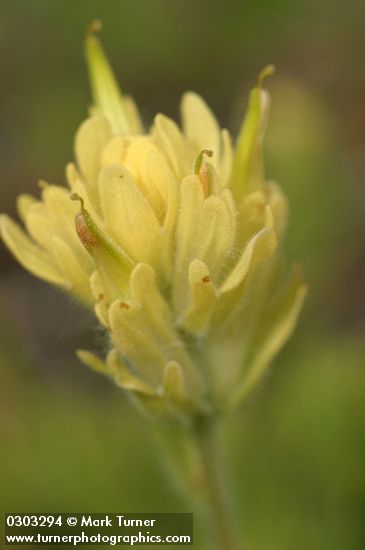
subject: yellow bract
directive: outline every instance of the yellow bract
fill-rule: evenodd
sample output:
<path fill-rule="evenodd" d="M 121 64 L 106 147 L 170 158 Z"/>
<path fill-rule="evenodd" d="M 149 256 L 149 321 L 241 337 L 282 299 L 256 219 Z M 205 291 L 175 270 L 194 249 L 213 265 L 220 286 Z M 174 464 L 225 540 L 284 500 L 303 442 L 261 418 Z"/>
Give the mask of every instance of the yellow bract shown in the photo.
<path fill-rule="evenodd" d="M 78 352 L 80 359 L 95 370 L 108 376 L 151 410 L 189 416 L 235 406 L 259 379 L 292 332 L 304 299 L 305 287 L 297 274 L 284 284 L 280 275 L 280 245 L 286 224 L 287 202 L 278 185 L 265 181 L 261 146 L 268 113 L 269 97 L 260 80 L 251 93 L 247 115 L 234 150 L 228 130 L 222 130 L 211 111 L 197 94 L 189 92 L 181 99 L 182 127 L 163 115 L 157 115 L 151 128 L 144 131 L 133 100 L 123 97 L 97 37 L 89 35 L 86 47 L 94 97 L 93 115 L 80 126 L 75 139 L 76 164 L 67 166 L 68 188 L 43 183 L 41 201 L 24 194 L 18 199 L 18 212 L 26 227 L 27 233 L 5 215 L 1 216 L 0 226 L 3 239 L 20 263 L 32 273 L 60 287 L 92 307 L 110 337 L 111 350 L 104 360 L 85 350 Z"/>

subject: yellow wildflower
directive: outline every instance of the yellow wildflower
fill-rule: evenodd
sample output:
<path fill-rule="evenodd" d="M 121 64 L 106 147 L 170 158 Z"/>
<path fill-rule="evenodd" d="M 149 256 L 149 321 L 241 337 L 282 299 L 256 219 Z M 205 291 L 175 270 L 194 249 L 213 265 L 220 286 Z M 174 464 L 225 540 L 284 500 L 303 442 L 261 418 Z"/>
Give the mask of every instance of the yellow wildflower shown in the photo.
<path fill-rule="evenodd" d="M 296 270 L 283 284 L 280 247 L 286 223 L 287 207 L 285 198 L 277 184 L 265 180 L 262 159 L 262 142 L 268 115 L 269 94 L 262 86 L 263 77 L 273 69 L 267 68 L 251 92 L 247 114 L 234 149 L 228 130 L 222 130 L 205 102 L 196 93 L 186 92 L 181 101 L 182 129 L 166 116 L 158 113 L 150 130 L 145 132 L 133 99 L 122 95 L 97 37 L 91 33 L 87 38 L 86 50 L 95 103 L 91 115 L 79 128 L 75 141 L 76 164 L 67 166 L 68 188 L 43 183 L 40 201 L 26 194 L 18 198 L 18 211 L 28 233 L 5 215 L 1 216 L 1 234 L 7 246 L 22 265 L 35 275 L 62 288 L 95 309 L 96 315 L 110 336 L 111 350 L 104 361 L 85 349 L 78 352 L 80 359 L 99 372 L 106 374 L 150 408 L 182 414 L 196 414 L 203 411 L 219 411 L 236 405 L 259 379 L 292 332 L 304 299 L 305 288 Z"/>

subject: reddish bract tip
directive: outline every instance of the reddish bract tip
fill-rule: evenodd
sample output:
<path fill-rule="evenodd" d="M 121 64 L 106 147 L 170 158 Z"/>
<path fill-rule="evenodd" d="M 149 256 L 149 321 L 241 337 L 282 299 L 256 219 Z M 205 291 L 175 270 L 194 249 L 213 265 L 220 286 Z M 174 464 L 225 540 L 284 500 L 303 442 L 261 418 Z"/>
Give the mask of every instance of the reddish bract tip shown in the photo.
<path fill-rule="evenodd" d="M 85 219 L 83 212 L 79 212 L 76 216 L 75 220 L 76 230 L 79 237 L 82 243 L 88 251 L 89 250 L 96 246 L 98 242 L 95 236 L 91 231 Z"/>

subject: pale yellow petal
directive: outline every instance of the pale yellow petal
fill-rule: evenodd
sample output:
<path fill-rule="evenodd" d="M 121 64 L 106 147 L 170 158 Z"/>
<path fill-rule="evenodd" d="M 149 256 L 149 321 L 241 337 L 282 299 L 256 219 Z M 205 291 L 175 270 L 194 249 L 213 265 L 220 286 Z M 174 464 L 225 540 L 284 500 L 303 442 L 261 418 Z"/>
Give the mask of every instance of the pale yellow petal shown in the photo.
<path fill-rule="evenodd" d="M 124 106 L 126 114 L 128 120 L 130 133 L 138 135 L 139 134 L 143 134 L 143 126 L 141 118 L 139 112 L 138 108 L 134 100 L 131 96 L 124 96 L 123 101 L 124 99 Z"/>
<path fill-rule="evenodd" d="M 251 238 L 245 247 L 238 262 L 235 267 L 221 286 L 221 292 L 224 293 L 228 292 L 240 285 L 247 275 L 251 267 L 258 262 L 263 260 L 272 255 L 276 247 L 277 242 L 275 234 L 273 230 L 268 228 L 264 228 Z"/>
<path fill-rule="evenodd" d="M 25 221 L 26 228 L 32 238 L 43 247 L 48 250 L 50 250 L 52 236 L 54 232 L 58 233 L 54 223 L 49 217 L 45 211 L 43 203 L 36 202 L 28 211 Z"/>
<path fill-rule="evenodd" d="M 163 350 L 167 359 L 177 359 L 183 366 L 188 367 L 189 363 L 189 359 L 183 344 L 174 326 L 174 321 L 168 304 L 161 294 L 156 282 L 156 276 L 152 268 L 148 264 L 141 263 L 136 266 L 132 273 L 130 286 L 131 292 L 131 301 L 141 306 L 141 327 L 145 327 L 145 332 L 150 334 L 153 339 L 157 342 Z"/>
<path fill-rule="evenodd" d="M 73 163 L 68 163 L 66 166 L 66 179 L 69 186 L 72 189 L 76 182 L 81 179 L 81 175 L 77 169 L 76 165 Z"/>
<path fill-rule="evenodd" d="M 206 265 L 199 260 L 194 260 L 189 267 L 189 281 L 191 293 L 191 302 L 181 321 L 181 325 L 190 332 L 195 332 L 200 333 L 206 328 L 212 316 L 217 303 L 217 296 L 211 278 L 210 273 Z"/>
<path fill-rule="evenodd" d="M 162 370 L 168 360 L 176 360 L 187 369 L 192 369 L 186 350 L 175 328 L 170 309 L 157 287 L 155 275 L 151 267 L 146 264 L 138 264 L 132 272 L 130 287 L 130 299 L 126 302 L 116 302 L 112 304 L 109 313 L 109 319 L 116 347 L 139 368 L 145 379 L 150 381 L 155 387 L 161 384 Z M 194 375 L 189 371 L 189 380 L 193 379 Z"/>
<path fill-rule="evenodd" d="M 157 217 L 160 218 L 164 210 L 164 203 L 160 188 L 160 184 L 156 185 L 155 181 L 151 181 L 149 175 L 149 158 L 151 154 L 157 154 L 159 150 L 150 137 L 142 136 L 132 140 L 126 151 L 123 164 L 131 174 L 134 181 L 140 189 L 147 200 L 153 209 Z"/>
<path fill-rule="evenodd" d="M 214 278 L 218 279 L 223 268 L 226 257 L 230 255 L 234 240 L 234 230 L 231 217 L 230 212 L 226 204 L 220 197 L 214 196 L 210 196 L 204 203 L 201 214 L 201 222 L 198 227 L 200 236 L 200 249 L 197 257 L 205 262 L 208 266 Z"/>
<path fill-rule="evenodd" d="M 178 185 L 177 180 L 170 168 L 166 160 L 159 151 L 151 151 L 147 162 L 148 178 L 151 183 L 154 187 L 158 188 L 162 196 L 164 203 L 164 208 L 162 224 L 165 231 L 172 238 L 172 232 L 176 222 L 178 203 Z"/>
<path fill-rule="evenodd" d="M 109 126 L 105 118 L 95 116 L 88 119 L 82 123 L 76 135 L 75 142 L 75 156 L 85 184 L 94 207 L 97 207 L 98 201 L 98 178 L 101 167 L 101 155 L 103 150 L 111 138 L 111 134 Z"/>
<path fill-rule="evenodd" d="M 33 274 L 51 283 L 67 288 L 69 287 L 68 281 L 63 277 L 50 254 L 41 249 L 40 247 L 32 242 L 21 228 L 6 215 L 0 215 L 0 233 L 5 243 L 10 250 L 21 265 Z"/>
<path fill-rule="evenodd" d="M 104 149 L 101 155 L 101 168 L 105 167 L 112 164 L 124 164 L 128 148 L 131 142 L 131 138 L 128 136 L 121 136 L 121 135 L 112 138 L 108 143 Z"/>
<path fill-rule="evenodd" d="M 219 168 L 218 169 L 220 175 L 221 181 L 221 186 L 224 187 L 228 185 L 231 177 L 233 164 L 233 152 L 232 139 L 228 130 L 224 129 L 221 131 L 222 149 Z"/>
<path fill-rule="evenodd" d="M 222 201 L 224 201 L 227 207 L 230 223 L 231 229 L 235 234 L 237 223 L 237 208 L 231 192 L 229 189 L 225 188 L 219 195 Z"/>
<path fill-rule="evenodd" d="M 100 275 L 98 272 L 99 271 L 95 271 L 90 275 L 89 279 L 90 289 L 92 293 L 92 294 L 96 301 L 101 301 L 105 299 L 105 291 Z"/>
<path fill-rule="evenodd" d="M 289 338 L 294 329 L 306 295 L 307 289 L 295 272 L 285 290 L 278 301 L 269 309 L 265 310 L 259 329 L 258 334 L 252 345 L 252 357 L 248 361 L 249 368 L 244 377 L 243 383 L 237 387 L 235 394 L 232 397 L 232 403 L 235 405 L 246 396 L 263 375 L 266 369 L 274 357 L 284 345 Z"/>
<path fill-rule="evenodd" d="M 71 195 L 68 189 L 55 185 L 46 185 L 42 192 L 42 197 L 44 202 L 45 212 L 53 224 L 53 229 L 50 228 L 51 234 L 55 234 L 63 239 L 68 245 L 77 257 L 79 257 L 85 269 L 90 273 L 92 269 L 92 263 L 89 256 L 81 244 L 75 228 L 75 218 L 79 210 L 78 204 L 71 200 Z M 30 208 L 30 213 L 33 213 L 36 205 Z M 39 208 L 39 214 L 42 214 L 41 205 Z M 47 226 L 45 226 L 45 231 L 47 230 Z"/>
<path fill-rule="evenodd" d="M 42 191 L 42 196 L 47 213 L 51 219 L 61 226 L 63 231 L 67 233 L 74 242 L 74 244 L 78 242 L 74 223 L 75 217 L 78 211 L 78 206 L 74 201 L 70 200 L 70 193 L 68 189 L 55 185 L 46 185 Z"/>
<path fill-rule="evenodd" d="M 147 384 L 135 376 L 131 372 L 123 362 L 114 348 L 107 354 L 107 366 L 109 374 L 113 377 L 118 386 L 126 390 L 153 396 L 155 392 L 152 387 Z"/>
<path fill-rule="evenodd" d="M 264 223 L 265 227 L 272 229 L 274 229 L 274 215 L 271 207 L 269 204 L 265 206 L 264 215 Z"/>
<path fill-rule="evenodd" d="M 17 209 L 19 216 L 24 223 L 29 209 L 36 201 L 36 199 L 32 196 L 28 194 L 20 194 L 17 198 Z"/>
<path fill-rule="evenodd" d="M 230 253 L 234 237 L 234 220 L 232 220 L 232 209 L 227 194 L 225 200 L 213 195 L 204 200 L 204 192 L 198 176 L 189 176 L 182 181 L 180 189 L 180 206 L 176 231 L 176 265 L 179 270 L 186 269 L 189 263 L 196 258 L 206 262 L 212 273 L 216 270 L 218 274 L 223 267 L 224 258 Z"/>
<path fill-rule="evenodd" d="M 100 324 L 108 328 L 109 328 L 108 311 L 104 306 L 104 305 L 100 303 L 96 303 L 94 307 L 94 311 L 97 319 L 99 320 Z"/>
<path fill-rule="evenodd" d="M 268 203 L 268 199 L 263 191 L 255 191 L 245 196 L 240 205 L 238 213 L 237 240 L 240 243 L 244 243 L 248 241 L 265 226 L 265 214 Z"/>
<path fill-rule="evenodd" d="M 71 287 L 70 289 L 76 296 L 89 303 L 93 302 L 89 286 L 88 271 L 85 270 L 77 257 L 66 243 L 60 238 L 56 236 L 53 236 L 51 241 L 52 245 L 51 251 L 55 261 L 61 272 L 70 283 Z"/>
<path fill-rule="evenodd" d="M 182 135 L 176 123 L 167 117 L 159 113 L 155 118 L 152 134 L 156 143 L 168 161 L 170 166 L 177 177 L 183 177 L 191 172 L 190 157 L 189 157 L 187 148 Z"/>
<path fill-rule="evenodd" d="M 271 182 L 267 184 L 268 199 L 272 210 L 275 230 L 278 236 L 282 236 L 286 228 L 288 215 L 288 203 L 286 198 L 283 192 L 277 184 Z"/>
<path fill-rule="evenodd" d="M 240 217 L 242 221 L 248 220 L 255 215 L 258 209 L 263 209 L 267 203 L 267 198 L 264 192 L 260 190 L 260 191 L 256 190 L 246 195 L 242 201 L 239 207 Z"/>
<path fill-rule="evenodd" d="M 141 375 L 144 381 L 149 383 L 154 387 L 159 387 L 162 382 L 162 374 L 166 359 L 164 352 L 150 335 L 145 332 L 143 325 L 141 327 L 141 316 L 139 312 L 140 306 L 129 305 L 117 299 L 110 307 L 108 319 L 112 337 L 115 346 L 134 366 Z"/>
<path fill-rule="evenodd" d="M 180 188 L 180 200 L 179 209 L 176 232 L 176 263 L 177 269 L 181 269 L 181 267 L 184 263 L 192 261 L 196 255 L 196 251 L 198 247 L 198 230 L 201 223 L 201 213 L 204 201 L 204 195 L 202 186 L 198 176 L 194 175 L 186 177 L 181 183 Z"/>
<path fill-rule="evenodd" d="M 219 164 L 221 150 L 220 145 L 221 141 L 220 128 L 212 112 L 205 102 L 198 94 L 191 92 L 187 92 L 182 99 L 181 105 L 183 130 L 186 137 L 193 146 L 198 155 L 201 150 L 205 149 L 213 151 L 212 163 L 216 168 Z"/>
<path fill-rule="evenodd" d="M 103 169 L 99 182 L 102 210 L 104 215 L 106 229 L 110 234 L 127 252 L 135 261 L 144 260 L 156 264 L 164 265 L 166 251 L 164 249 L 161 228 L 152 209 L 134 182 L 128 171 L 120 165 L 113 165 Z"/>
<path fill-rule="evenodd" d="M 176 230 L 176 272 L 174 290 L 174 302 L 176 310 L 181 312 L 185 309 L 186 301 L 186 296 L 189 292 L 188 275 L 188 266 L 194 259 L 198 259 L 206 263 L 214 280 L 218 280 L 225 267 L 225 262 L 231 251 L 234 239 L 234 226 L 230 208 L 226 201 L 216 196 L 210 196 L 205 201 L 203 190 L 198 176 L 189 176 L 182 181 L 180 195 L 180 206 Z"/>
<path fill-rule="evenodd" d="M 110 377 L 110 373 L 106 365 L 105 361 L 92 352 L 85 350 L 81 349 L 76 351 L 76 354 L 80 361 L 97 373 L 105 375 Z"/>
<path fill-rule="evenodd" d="M 138 263 L 131 274 L 130 285 L 131 299 L 144 308 L 144 313 L 145 317 L 150 319 L 156 326 L 156 331 L 161 337 L 165 336 L 168 339 L 175 339 L 176 335 L 173 326 L 173 322 L 168 304 L 162 296 L 157 285 L 155 272 L 151 266 L 145 263 Z"/>

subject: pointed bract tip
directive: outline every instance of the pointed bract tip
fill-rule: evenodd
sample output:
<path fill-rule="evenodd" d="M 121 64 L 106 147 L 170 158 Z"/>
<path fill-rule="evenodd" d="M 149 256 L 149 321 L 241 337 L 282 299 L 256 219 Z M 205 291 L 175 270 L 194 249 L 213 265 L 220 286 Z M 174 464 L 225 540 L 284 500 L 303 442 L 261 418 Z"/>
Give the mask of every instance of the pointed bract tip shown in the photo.
<path fill-rule="evenodd" d="M 8 216 L 5 214 L 0 214 L 0 239 L 2 236 L 3 230 L 4 230 L 7 223 Z"/>
<path fill-rule="evenodd" d="M 94 19 L 87 25 L 86 30 L 86 36 L 90 36 L 95 35 L 95 34 L 100 32 L 102 28 L 102 21 L 99 19 Z"/>
<path fill-rule="evenodd" d="M 127 111 L 120 88 L 101 42 L 94 32 L 100 30 L 100 22 L 96 21 L 91 24 L 87 33 L 85 41 L 85 50 L 86 58 L 90 79 L 94 104 L 98 111 L 107 119 L 114 134 L 127 133 L 131 130 Z"/>
<path fill-rule="evenodd" d="M 44 180 L 38 180 L 37 184 L 40 189 L 43 190 L 47 188 L 48 187 L 48 183 Z"/>
<path fill-rule="evenodd" d="M 273 75 L 275 72 L 275 67 L 273 64 L 269 64 L 260 72 L 258 77 L 257 86 L 259 88 L 263 87 L 262 86 L 263 81 L 269 76 Z"/>

